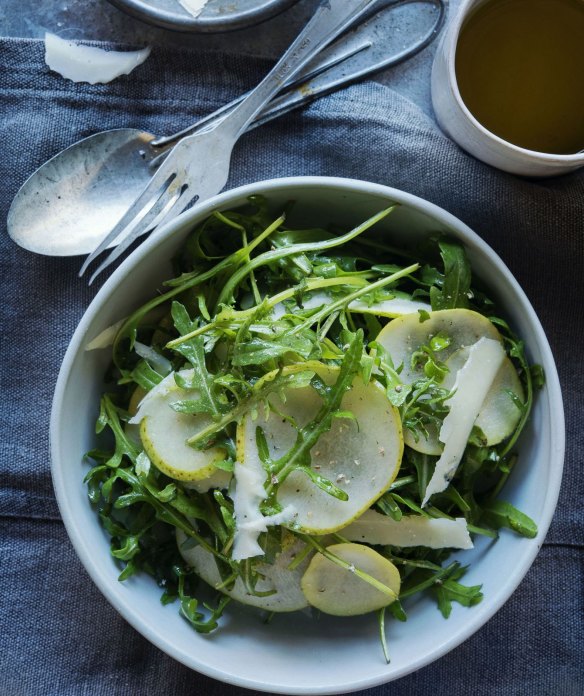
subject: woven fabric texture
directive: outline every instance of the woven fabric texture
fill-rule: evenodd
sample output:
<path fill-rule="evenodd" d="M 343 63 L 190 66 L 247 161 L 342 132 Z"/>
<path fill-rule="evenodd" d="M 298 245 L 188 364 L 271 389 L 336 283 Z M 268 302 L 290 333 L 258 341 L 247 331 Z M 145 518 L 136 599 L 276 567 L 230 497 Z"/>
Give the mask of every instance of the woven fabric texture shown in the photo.
<path fill-rule="evenodd" d="M 479 632 L 441 660 L 401 680 L 369 691 L 370 696 L 468 696 L 540 696 L 576 696 L 584 693 L 584 428 L 584 380 L 582 340 L 584 335 L 584 171 L 555 179 L 525 180 L 494 170 L 463 153 L 417 107 L 386 87 L 369 82 L 333 94 L 243 137 L 234 154 L 229 187 L 273 177 L 296 175 L 324 175 L 352 177 L 390 185 L 430 200 L 462 219 L 491 245 L 513 272 L 539 314 L 555 355 L 564 394 L 567 431 L 565 474 L 558 509 L 542 551 L 521 586 L 501 611 Z M 2 228 L 0 264 L 1 303 L 0 500 L 0 692 L 2 696 L 220 695 L 229 696 L 242 691 L 193 673 L 154 648 L 119 617 L 93 585 L 76 558 L 62 526 L 51 485 L 48 434 L 49 409 L 59 365 L 75 327 L 98 288 L 77 277 L 79 258 L 47 258 L 18 249 Z M 266 63 L 224 55 L 208 55 L 156 49 L 148 61 L 131 75 L 107 85 L 76 85 L 47 71 L 40 41 L 0 40 L 0 219 L 3 229 L 10 202 L 28 175 L 51 156 L 87 134 L 114 127 L 139 127 L 161 135 L 180 129 L 254 85 L 268 67 Z"/>

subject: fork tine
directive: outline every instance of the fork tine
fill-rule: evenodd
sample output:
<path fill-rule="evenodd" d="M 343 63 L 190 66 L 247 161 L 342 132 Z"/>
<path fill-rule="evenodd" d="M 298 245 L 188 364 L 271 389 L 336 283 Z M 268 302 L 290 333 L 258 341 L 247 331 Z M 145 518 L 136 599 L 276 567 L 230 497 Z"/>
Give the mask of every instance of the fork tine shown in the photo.
<path fill-rule="evenodd" d="M 89 285 L 130 246 L 142 234 L 158 226 L 173 210 L 177 205 L 187 188 L 185 184 L 179 187 L 172 186 L 175 177 L 166 181 L 159 194 L 147 209 L 142 209 L 141 214 L 126 226 L 126 233 L 120 244 L 116 246 L 93 273 L 89 281 Z M 182 211 L 178 210 L 176 214 Z"/>
<path fill-rule="evenodd" d="M 83 276 L 89 265 L 119 237 L 132 223 L 136 219 L 141 220 L 144 216 L 144 210 L 151 203 L 154 204 L 159 199 L 161 188 L 165 190 L 176 175 L 175 173 L 166 171 L 167 167 L 161 166 L 147 184 L 142 192 L 111 231 L 85 260 L 79 272 L 79 277 Z"/>
<path fill-rule="evenodd" d="M 176 202 L 171 206 L 167 206 L 162 210 L 159 213 L 156 218 L 150 222 L 150 229 L 146 232 L 153 233 L 160 227 L 171 221 L 181 213 L 193 202 L 199 199 L 198 195 L 186 196 L 188 186 L 183 185 L 179 197 L 175 199 Z"/>

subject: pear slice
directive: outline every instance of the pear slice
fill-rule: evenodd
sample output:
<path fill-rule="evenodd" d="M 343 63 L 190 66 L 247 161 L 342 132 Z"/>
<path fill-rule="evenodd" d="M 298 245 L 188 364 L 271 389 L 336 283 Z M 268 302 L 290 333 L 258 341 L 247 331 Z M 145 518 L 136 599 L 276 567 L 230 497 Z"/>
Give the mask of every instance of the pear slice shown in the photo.
<path fill-rule="evenodd" d="M 514 394 L 522 403 L 525 399 L 524 391 L 520 379 L 514 366 L 510 359 L 505 357 L 502 364 L 484 401 L 475 423 L 481 430 L 485 437 L 485 444 L 490 447 L 501 442 L 513 432 L 521 416 L 521 412 L 510 395 Z M 458 371 L 466 364 L 470 351 L 470 347 L 465 347 L 457 351 L 446 361 L 449 371 L 441 385 L 448 390 L 454 387 Z"/>
<path fill-rule="evenodd" d="M 441 454 L 443 449 L 443 445 L 439 440 L 439 427 L 433 422 L 426 424 L 426 432 L 417 431 L 416 436 L 409 428 L 404 428 L 404 444 L 416 451 L 428 455 L 437 456 Z"/>
<path fill-rule="evenodd" d="M 521 412 L 510 394 L 514 394 L 522 403 L 524 399 L 524 390 L 516 370 L 510 359 L 505 357 L 501 366 L 491 386 L 475 422 L 482 432 L 485 438 L 484 445 L 493 446 L 499 443 L 512 434 L 521 416 Z M 418 452 L 431 455 L 441 455 L 444 446 L 439 440 L 439 429 L 431 423 L 427 429 L 427 437 L 420 433 L 418 441 L 408 429 L 404 430 L 404 443 Z M 449 370 L 441 385 L 446 390 L 451 390 L 454 386 L 457 374 L 467 361 L 470 350 L 468 346 L 457 351 L 445 362 Z"/>
<path fill-rule="evenodd" d="M 394 564 L 369 547 L 355 543 L 342 543 L 329 546 L 326 550 L 349 565 L 342 567 L 320 553 L 314 555 L 301 581 L 301 588 L 310 604 L 324 613 L 340 616 L 351 616 L 365 614 L 379 609 L 392 603 L 399 595 L 401 581 L 399 572 Z M 361 571 L 374 579 L 387 588 L 385 592 L 371 585 L 357 574 L 356 570 Z"/>
<path fill-rule="evenodd" d="M 355 312 L 391 318 L 395 318 L 404 315 L 413 314 L 417 315 L 419 311 L 431 312 L 431 306 L 426 303 L 406 298 L 396 297 L 391 299 L 381 300 L 370 304 L 361 299 L 355 300 L 349 304 L 349 310 Z"/>
<path fill-rule="evenodd" d="M 436 463 L 435 469 L 427 486 L 422 503 L 422 508 L 427 504 L 431 496 L 446 489 L 455 475 L 464 453 L 473 427 L 483 403 L 506 356 L 503 346 L 499 341 L 482 337 L 470 348 L 468 358 L 456 375 L 454 394 L 450 400 L 450 409 L 442 423 L 438 439 L 444 444 L 444 448 Z"/>
<path fill-rule="evenodd" d="M 188 548 L 187 537 L 181 530 L 177 530 L 177 541 L 179 550 L 184 559 L 207 584 L 240 602 L 272 612 L 290 612 L 305 608 L 309 604 L 300 587 L 301 579 L 314 552 L 309 552 L 296 568 L 290 569 L 289 566 L 298 554 L 304 552 L 305 544 L 287 531 L 283 529 L 282 548 L 272 564 L 260 562 L 255 565 L 256 571 L 262 576 L 256 586 L 258 592 L 273 592 L 264 596 L 257 596 L 248 592 L 241 578 L 237 579 L 231 590 L 219 587 L 222 582 L 214 555 L 200 546 Z"/>
<path fill-rule="evenodd" d="M 205 478 L 193 481 L 184 481 L 183 484 L 186 489 L 194 490 L 199 493 L 205 493 L 212 489 L 220 489 L 224 490 L 228 489 L 233 477 L 231 472 L 215 467 L 213 471 Z"/>
<path fill-rule="evenodd" d="M 201 451 L 188 446 L 187 440 L 212 422 L 207 414 L 187 414 L 179 413 L 172 408 L 172 404 L 178 401 L 198 398 L 199 394 L 197 390 L 184 390 L 177 385 L 172 372 L 149 392 L 142 400 L 135 416 L 130 420 L 130 424 L 139 423 L 142 445 L 151 462 L 163 473 L 174 479 L 184 481 L 200 481 L 208 478 L 218 471 L 214 463 L 225 460 L 225 453 L 222 448 L 216 447 Z M 185 370 L 180 373 L 185 380 L 192 378 L 192 370 Z"/>
<path fill-rule="evenodd" d="M 295 517 L 291 527 L 313 534 L 326 534 L 342 528 L 368 508 L 389 488 L 399 470 L 403 449 L 401 422 L 398 411 L 390 404 L 382 387 L 373 381 L 366 385 L 357 377 L 341 402 L 341 411 L 351 413 L 353 418 L 343 417 L 334 419 L 330 430 L 322 434 L 311 452 L 311 469 L 348 494 L 348 500 L 341 500 L 320 489 L 303 471 L 295 470 L 278 486 L 277 501 L 282 507 L 294 510 Z M 260 413 L 256 421 L 247 415 L 239 425 L 237 437 L 241 460 L 247 465 L 256 466 L 260 459 L 257 441 L 257 429 L 262 429 L 268 447 L 269 457 L 275 462 L 292 448 L 296 441 L 297 431 L 291 420 L 299 427 L 303 427 L 315 418 L 322 404 L 321 398 L 311 386 L 286 390 L 283 395 L 274 395 L 270 400 L 272 407 L 267 418 Z M 319 371 L 321 378 L 330 383 L 336 379 L 338 369 L 322 365 Z"/>
<path fill-rule="evenodd" d="M 408 384 L 424 376 L 422 370 L 411 365 L 412 356 L 422 345 L 427 345 L 432 337 L 441 332 L 450 338 L 450 345 L 437 354 L 443 363 L 454 353 L 460 349 L 475 344 L 480 338 L 488 338 L 502 342 L 501 335 L 489 319 L 474 311 L 462 309 L 431 311 L 430 318 L 423 321 L 418 314 L 408 314 L 395 318 L 380 331 L 376 340 L 388 351 L 396 368 L 403 365 L 400 377 L 404 383 Z"/>
<path fill-rule="evenodd" d="M 431 312 L 431 305 L 405 297 L 396 296 L 392 298 L 370 303 L 363 299 L 354 300 L 347 305 L 349 310 L 357 313 L 370 314 L 391 318 L 400 316 L 405 314 L 416 313 L 420 310 Z M 333 296 L 323 291 L 315 291 L 306 294 L 302 301 L 302 310 L 314 309 L 330 304 L 333 300 Z M 279 319 L 289 311 L 285 303 L 281 302 L 273 307 L 272 314 L 275 319 Z"/>
<path fill-rule="evenodd" d="M 499 332 L 489 319 L 474 311 L 462 309 L 432 311 L 428 320 L 420 321 L 419 315 L 407 315 L 395 319 L 385 326 L 376 339 L 389 353 L 396 367 L 403 365 L 400 377 L 404 383 L 410 383 L 423 376 L 423 372 L 411 365 L 412 355 L 423 345 L 427 345 L 431 338 L 442 331 L 450 338 L 451 344 L 438 354 L 440 360 L 446 363 L 450 371 L 440 385 L 448 391 L 454 386 L 456 375 L 468 357 L 469 348 L 481 338 L 489 338 L 502 342 Z M 522 399 L 523 392 L 519 378 L 511 361 L 506 358 L 495 380 L 477 419 L 477 424 L 485 432 L 486 444 L 491 445 L 499 443 L 512 432 L 521 414 L 506 391 L 510 390 Z M 420 453 L 437 456 L 443 452 L 443 445 L 439 440 L 439 427 L 429 423 L 427 435 L 419 432 L 417 440 L 413 433 L 406 429 L 404 433 L 404 443 Z"/>

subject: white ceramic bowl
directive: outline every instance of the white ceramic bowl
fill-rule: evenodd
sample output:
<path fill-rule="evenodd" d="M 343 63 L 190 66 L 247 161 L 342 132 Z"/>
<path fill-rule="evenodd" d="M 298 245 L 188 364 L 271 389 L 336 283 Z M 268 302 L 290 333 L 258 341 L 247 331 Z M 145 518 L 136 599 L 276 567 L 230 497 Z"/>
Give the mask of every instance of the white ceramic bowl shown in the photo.
<path fill-rule="evenodd" d="M 564 426 L 561 394 L 555 366 L 544 332 L 528 300 L 504 264 L 476 234 L 449 213 L 417 197 L 383 186 L 351 180 L 314 177 L 270 180 L 230 191 L 194 208 L 169 225 L 159 237 L 145 242 L 107 281 L 83 317 L 68 348 L 57 382 L 51 421 L 51 442 L 54 485 L 64 523 L 81 561 L 101 591 L 126 620 L 155 645 L 189 667 L 217 679 L 243 687 L 289 694 L 332 694 L 368 688 L 401 677 L 444 655 L 480 628 L 512 594 L 536 556 L 552 518 L 560 486 L 564 446 Z M 314 225 L 335 222 L 346 226 L 359 222 L 394 200 L 402 205 L 379 225 L 380 233 L 395 241 L 411 241 L 442 230 L 464 242 L 476 275 L 488 281 L 494 297 L 505 307 L 512 326 L 526 342 L 530 359 L 544 366 L 547 378 L 545 389 L 538 394 L 533 417 L 522 441 L 519 461 L 504 495 L 539 523 L 539 536 L 531 541 L 503 531 L 496 544 L 480 537 L 472 551 L 464 553 L 465 562 L 472 564 L 464 582 L 484 585 L 484 602 L 471 609 L 455 606 L 449 619 L 444 621 L 431 599 L 421 599 L 409 608 L 407 623 L 391 622 L 388 633 L 392 662 L 387 666 L 382 658 L 374 615 L 347 619 L 322 616 L 317 622 L 304 613 L 276 616 L 272 623 L 265 626 L 250 609 L 232 607 L 223 625 L 211 638 L 196 634 L 179 615 L 177 605 L 161 606 L 160 591 L 149 577 L 135 577 L 124 583 L 117 582 L 119 571 L 110 556 L 108 540 L 88 502 L 83 478 L 86 467 L 81 458 L 94 444 L 94 427 L 108 351 L 84 351 L 86 343 L 153 294 L 161 280 L 171 276 L 168 260 L 181 245 L 190 229 L 215 209 L 230 209 L 243 203 L 251 193 L 263 193 L 277 210 L 291 198 L 300 201 L 290 219 Z"/>

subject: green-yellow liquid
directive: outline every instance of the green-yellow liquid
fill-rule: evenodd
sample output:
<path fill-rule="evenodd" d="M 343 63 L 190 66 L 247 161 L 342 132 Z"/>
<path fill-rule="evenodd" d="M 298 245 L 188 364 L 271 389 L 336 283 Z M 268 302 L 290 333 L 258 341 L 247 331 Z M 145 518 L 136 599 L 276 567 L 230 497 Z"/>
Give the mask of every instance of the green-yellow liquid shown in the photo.
<path fill-rule="evenodd" d="M 461 30 L 455 60 L 458 85 L 464 103 L 479 122 L 493 133 L 513 144 L 535 151 L 558 154 L 572 154 L 584 149 L 584 0 L 488 0 L 472 13 Z"/>

